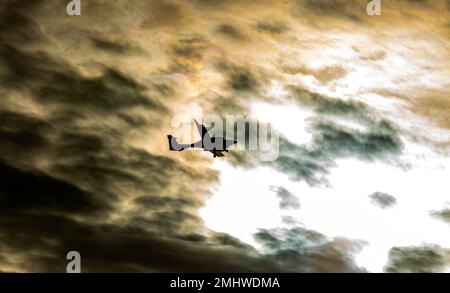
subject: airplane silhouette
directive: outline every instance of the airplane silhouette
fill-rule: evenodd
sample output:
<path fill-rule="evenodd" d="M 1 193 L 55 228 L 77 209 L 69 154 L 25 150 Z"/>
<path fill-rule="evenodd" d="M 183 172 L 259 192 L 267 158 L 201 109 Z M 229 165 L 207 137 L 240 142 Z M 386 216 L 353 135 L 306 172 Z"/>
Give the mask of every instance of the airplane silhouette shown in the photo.
<path fill-rule="evenodd" d="M 176 137 L 169 135 L 167 136 L 169 141 L 169 151 L 182 151 L 191 148 L 201 148 L 212 153 L 214 157 L 224 157 L 224 154 L 221 152 L 228 152 L 228 148 L 232 145 L 238 142 L 234 140 L 228 140 L 222 137 L 210 136 L 205 126 L 201 124 L 194 120 L 200 135 L 201 139 L 195 143 L 189 144 L 182 144 L 178 143 Z"/>

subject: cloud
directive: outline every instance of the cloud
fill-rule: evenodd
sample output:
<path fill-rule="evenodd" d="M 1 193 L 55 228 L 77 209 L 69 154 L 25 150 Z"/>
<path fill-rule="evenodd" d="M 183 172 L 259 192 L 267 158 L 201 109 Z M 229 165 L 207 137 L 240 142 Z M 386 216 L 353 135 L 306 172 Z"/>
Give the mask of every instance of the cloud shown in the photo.
<path fill-rule="evenodd" d="M 279 21 L 261 21 L 256 24 L 256 29 L 261 32 L 277 35 L 277 34 L 281 34 L 289 30 L 288 29 L 287 25 L 283 22 Z"/>
<path fill-rule="evenodd" d="M 53 215 L 29 215 L 17 217 L 17 215 L 5 214 L 0 221 L 2 247 L 14 239 L 15 247 L 9 247 L 10 255 L 16 256 L 16 265 L 22 269 L 31 272 L 61 272 L 65 270 L 65 256 L 69 249 L 80 251 L 83 261 L 82 271 L 87 272 L 192 272 L 265 271 L 281 271 L 280 267 L 267 258 L 259 256 L 249 256 L 243 251 L 238 249 L 217 245 L 208 246 L 203 243 L 173 239 L 150 233 L 137 227 L 123 225 L 81 223 L 67 218 Z M 15 237 L 17 230 L 21 231 L 21 238 Z"/>
<path fill-rule="evenodd" d="M 300 208 L 300 204 L 296 196 L 290 192 L 285 188 L 280 186 L 273 186 L 272 185 L 271 190 L 275 192 L 277 196 L 280 200 L 280 204 L 279 205 L 280 209 L 296 209 Z"/>
<path fill-rule="evenodd" d="M 372 114 L 370 107 L 364 103 L 350 100 L 346 101 L 335 98 L 330 98 L 295 87 L 291 89 L 292 94 L 288 97 L 303 108 L 309 108 L 317 114 L 307 121 L 307 130 L 312 136 L 310 143 L 299 145 L 294 143 L 279 133 L 279 153 L 277 159 L 268 162 L 259 160 L 260 153 L 254 151 L 243 153 L 234 152 L 230 156 L 231 163 L 240 166 L 250 168 L 260 165 L 271 167 L 290 176 L 292 180 L 307 182 L 310 186 L 324 186 L 328 185 L 327 175 L 330 168 L 335 166 L 336 159 L 351 157 L 369 162 L 378 160 L 394 164 L 399 163 L 399 156 L 403 148 L 403 144 L 400 138 L 400 134 L 393 123 L 385 119 L 380 118 Z M 345 122 L 353 123 L 360 127 L 348 127 Z M 246 128 L 246 137 L 250 137 L 251 129 Z"/>
<path fill-rule="evenodd" d="M 157 28 L 161 27 L 165 28 L 170 27 L 175 27 L 183 23 L 185 14 L 184 11 L 184 6 L 172 1 L 159 0 L 149 2 L 143 1 L 137 3 L 143 5 L 142 9 L 146 12 L 146 16 L 142 20 L 140 23 L 140 27 L 148 29 L 151 28 Z"/>
<path fill-rule="evenodd" d="M 151 152 L 137 144 L 133 131 L 142 130 L 150 138 L 162 119 L 169 119 L 169 109 L 164 105 L 163 98 L 177 93 L 169 79 L 142 83 L 127 73 L 118 70 L 115 64 L 103 64 L 101 71 L 93 75 L 82 71 L 63 55 L 57 57 L 45 50 L 23 50 L 16 46 L 0 44 L 0 78 L 5 98 L 1 103 L 0 128 L 0 171 L 3 181 L 0 193 L 1 209 L 5 211 L 0 222 L 1 251 L 8 253 L 8 258 L 1 258 L 1 271 L 50 272 L 64 272 L 66 263 L 65 256 L 70 249 L 81 252 L 84 272 L 117 271 L 137 272 L 186 271 L 283 271 L 270 257 L 265 257 L 233 237 L 207 230 L 197 212 L 209 194 L 208 187 L 218 181 L 218 173 L 203 165 L 193 166 L 185 162 Z M 172 44 L 170 54 L 175 68 L 185 73 L 197 69 L 195 62 L 201 62 L 205 46 L 202 37 L 187 36 Z M 115 54 L 129 54 L 129 42 L 109 37 L 90 39 L 93 46 Z"/>
<path fill-rule="evenodd" d="M 362 272 L 362 269 L 357 266 L 349 253 L 354 252 L 359 250 L 361 244 L 344 239 L 338 238 L 330 240 L 323 235 L 317 232 L 308 230 L 298 227 L 292 228 L 262 229 L 258 232 L 254 236 L 257 241 L 264 246 L 268 254 L 278 261 L 284 267 L 293 272 Z"/>
<path fill-rule="evenodd" d="M 368 196 L 371 198 L 371 202 L 375 205 L 383 209 L 391 207 L 396 204 L 396 200 L 393 196 L 386 193 L 380 192 L 376 192 Z"/>
<path fill-rule="evenodd" d="M 98 49 L 113 54 L 124 54 L 137 53 L 141 52 L 141 49 L 133 45 L 124 42 L 119 40 L 120 41 L 109 40 L 109 39 L 96 36 L 91 36 L 90 40 L 93 46 Z"/>
<path fill-rule="evenodd" d="M 447 208 L 440 211 L 433 211 L 429 213 L 434 217 L 434 218 L 439 219 L 447 223 L 450 223 L 450 209 Z"/>
<path fill-rule="evenodd" d="M 308 68 L 304 66 L 284 66 L 282 70 L 286 73 L 293 75 L 300 74 L 307 75 L 311 75 L 322 84 L 326 84 L 332 81 L 337 80 L 345 76 L 347 72 L 342 66 L 338 65 L 334 65 L 330 66 L 326 66 L 322 68 L 318 69 L 314 69 Z M 293 87 L 294 91 L 297 91 L 297 94 L 301 96 L 307 94 L 308 92 L 302 89 Z M 313 97 L 315 94 L 310 93 L 308 94 L 312 94 Z"/>
<path fill-rule="evenodd" d="M 148 99 L 143 93 L 144 87 L 129 77 L 113 69 L 106 69 L 100 77 L 84 77 L 68 64 L 57 60 L 42 52 L 34 53 L 27 53 L 11 46 L 5 45 L 0 47 L 0 61 L 5 65 L 3 73 L 0 78 L 4 86 L 15 89 L 27 89 L 32 90 L 33 97 L 40 103 L 67 106 L 79 106 L 89 110 L 100 112 L 114 111 L 135 106 L 141 106 L 163 113 L 167 111 L 159 101 Z"/>
<path fill-rule="evenodd" d="M 293 99 L 304 107 L 308 107 L 315 111 L 318 115 L 308 121 L 309 127 L 308 131 L 312 134 L 312 141 L 305 145 L 298 145 L 291 142 L 286 138 L 280 136 L 279 155 L 275 161 L 263 163 L 291 176 L 295 180 L 305 181 L 311 185 L 327 185 L 326 176 L 330 167 L 334 166 L 335 159 L 351 157 L 366 161 L 383 160 L 388 162 L 400 154 L 403 146 L 398 133 L 394 126 L 389 121 L 375 117 L 370 112 L 368 107 L 363 103 L 329 98 L 297 89 L 294 93 Z M 349 128 L 339 123 L 340 119 L 347 119 L 361 125 L 363 129 Z"/>
<path fill-rule="evenodd" d="M 172 64 L 168 71 L 175 72 L 186 73 L 193 72 L 201 68 L 202 64 L 202 61 L 204 57 L 204 53 L 208 46 L 207 43 L 203 37 L 199 35 L 190 35 L 181 37 L 178 41 L 171 46 L 170 51 L 172 60 Z"/>
<path fill-rule="evenodd" d="M 236 92 L 248 92 L 255 91 L 259 88 L 259 83 L 257 79 L 252 71 L 242 66 L 237 66 L 233 64 L 225 63 L 220 63 L 217 68 L 224 73 L 227 77 L 227 84 L 230 89 Z"/>
<path fill-rule="evenodd" d="M 308 122 L 314 139 L 307 145 L 297 145 L 282 136 L 279 160 L 265 165 L 281 171 L 296 180 L 302 180 L 312 185 L 325 184 L 329 170 L 340 157 L 353 157 L 368 161 L 389 159 L 396 156 L 403 148 L 395 124 L 375 115 L 368 105 L 355 101 L 331 98 L 303 89 L 294 74 L 312 75 L 323 86 L 338 81 L 348 73 L 345 68 L 330 62 L 317 70 L 298 65 L 290 56 L 302 56 L 307 52 L 303 36 L 309 36 L 313 45 L 322 37 L 311 30 L 310 22 L 314 20 L 325 25 L 327 32 L 335 20 L 363 21 L 359 13 L 365 14 L 365 1 L 299 1 L 278 3 L 270 0 L 244 1 L 183 1 L 85 1 L 80 17 L 68 18 L 62 1 L 6 1 L 0 3 L 0 171 L 1 175 L 0 198 L 0 271 L 64 272 L 66 263 L 65 256 L 68 250 L 79 250 L 82 255 L 84 272 L 236 271 L 359 271 L 350 255 L 360 245 L 344 239 L 329 239 L 319 233 L 299 228 L 288 230 L 262 230 L 257 237 L 267 250 L 265 254 L 229 235 L 208 230 L 198 212 L 219 182 L 220 173 L 210 167 L 211 161 L 194 152 L 174 154 L 167 151 L 165 136 L 169 130 L 173 116 L 183 112 L 192 102 L 199 103 L 205 111 L 221 114 L 248 114 L 253 100 L 276 101 L 265 92 L 271 78 L 294 86 L 285 88 L 289 100 L 315 112 L 316 118 Z M 428 103 L 418 102 L 416 112 L 436 117 L 442 125 L 446 125 L 444 95 L 440 92 L 429 95 Z M 257 152 L 235 152 L 227 154 L 228 163 L 247 168 L 260 166 Z M 282 209 L 300 205 L 288 190 L 276 187 Z M 365 62 L 385 60 L 392 55 L 390 48 L 381 46 L 382 50 L 361 57 Z M 286 56 L 293 72 L 276 67 Z M 355 122 L 361 127 L 356 130 L 341 124 L 342 120 Z M 202 99 L 205 92 L 217 94 L 209 99 Z M 390 12 L 388 5 L 382 14 Z"/>
<path fill-rule="evenodd" d="M 360 1 L 350 0 L 352 1 L 344 0 L 297 0 L 296 3 L 307 13 L 313 13 L 317 15 L 330 17 L 330 16 L 343 18 L 348 20 L 357 21 L 361 20 L 361 11 L 365 13 L 365 8 Z"/>
<path fill-rule="evenodd" d="M 238 30 L 235 26 L 228 24 L 221 24 L 216 27 L 216 32 L 217 32 L 222 35 L 228 37 L 232 39 L 239 40 L 244 40 L 245 38 L 242 32 Z"/>
<path fill-rule="evenodd" d="M 342 128 L 332 123 L 323 121 L 319 121 L 314 125 L 314 129 L 317 133 L 314 138 L 314 145 L 317 146 L 317 151 L 322 153 L 323 155 L 337 157 L 355 156 L 362 159 L 369 160 L 381 158 L 386 155 L 394 154 L 399 154 L 402 147 L 401 142 L 396 132 L 387 121 L 382 121 L 373 125 L 373 129 L 367 132 L 361 131 L 350 131 Z"/>
<path fill-rule="evenodd" d="M 42 1 L 34 0 L 20 3 L 16 1 L 5 0 L 0 5 L 0 14 L 2 17 L 0 20 L 0 43 L 5 43 L 17 45 L 31 45 L 48 41 L 48 39 L 45 33 L 37 22 L 30 16 L 36 9 L 40 5 Z"/>
<path fill-rule="evenodd" d="M 320 114 L 331 114 L 346 117 L 352 118 L 363 121 L 367 121 L 369 119 L 368 106 L 362 102 L 349 100 L 350 101 L 345 101 L 341 99 L 337 98 L 332 98 L 321 95 L 317 93 L 312 92 L 299 87 L 291 87 L 290 89 L 292 93 L 292 99 L 296 102 L 303 106 L 309 107 Z"/>
<path fill-rule="evenodd" d="M 53 178 L 39 171 L 29 172 L 16 169 L 3 163 L 0 163 L 1 185 L 0 189 L 1 195 L 0 200 L 2 213 L 6 213 L 11 214 L 16 213 L 32 213 L 38 210 L 43 213 L 63 213 L 71 215 L 87 215 L 100 213 L 110 211 L 110 202 L 94 195 L 68 182 Z"/>
<path fill-rule="evenodd" d="M 395 247 L 390 250 L 389 255 L 389 261 L 385 268 L 385 272 L 400 273 L 425 273 L 442 272 L 449 263 L 449 252 L 448 250 L 436 245 L 424 245 L 426 246 L 410 247 Z"/>
<path fill-rule="evenodd" d="M 305 147 L 298 146 L 281 137 L 280 140 L 280 152 L 278 158 L 274 161 L 262 163 L 271 166 L 280 171 L 289 175 L 292 180 L 305 181 L 311 185 L 323 185 L 327 183 L 325 175 L 328 173 L 328 167 L 332 165 L 331 161 L 321 156 L 319 152 L 312 151 Z"/>

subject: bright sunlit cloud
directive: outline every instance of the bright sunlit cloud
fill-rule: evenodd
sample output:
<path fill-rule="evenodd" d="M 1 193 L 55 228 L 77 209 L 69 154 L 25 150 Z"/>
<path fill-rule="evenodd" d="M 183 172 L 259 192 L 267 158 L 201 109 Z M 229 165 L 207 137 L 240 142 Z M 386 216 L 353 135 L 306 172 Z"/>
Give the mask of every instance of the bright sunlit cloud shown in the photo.
<path fill-rule="evenodd" d="M 365 245 L 360 253 L 354 256 L 357 264 L 373 272 L 380 272 L 387 263 L 389 250 L 395 246 L 406 246 L 430 243 L 450 248 L 450 236 L 448 236 L 448 225 L 430 216 L 430 211 L 442 209 L 449 200 L 450 183 L 448 179 L 450 160 L 433 152 L 423 153 L 423 148 L 410 141 L 405 147 L 404 154 L 400 160 L 410 164 L 413 168 L 405 169 L 382 161 L 364 162 L 351 158 L 338 160 L 327 177 L 331 186 L 325 188 L 311 187 L 307 183 L 291 181 L 286 175 L 264 167 L 244 171 L 221 162 L 214 165 L 221 173 L 221 184 L 200 214 L 208 227 L 214 230 L 228 233 L 254 246 L 259 247 L 253 238 L 258 229 L 288 227 L 282 220 L 282 216 L 291 216 L 307 229 L 315 230 L 329 237 L 344 237 L 363 241 Z M 298 143 L 307 143 L 311 138 L 311 134 L 305 131 L 305 121 L 312 114 L 293 105 L 287 106 L 258 104 L 253 107 L 255 117 L 271 124 L 292 141 Z M 282 210 L 271 186 L 283 186 L 298 198 L 301 205 L 300 209 L 292 210 Z M 369 195 L 377 192 L 382 192 L 394 196 L 397 204 L 385 209 L 375 206 L 371 201 Z M 425 162 L 419 158 L 424 154 L 428 158 Z"/>

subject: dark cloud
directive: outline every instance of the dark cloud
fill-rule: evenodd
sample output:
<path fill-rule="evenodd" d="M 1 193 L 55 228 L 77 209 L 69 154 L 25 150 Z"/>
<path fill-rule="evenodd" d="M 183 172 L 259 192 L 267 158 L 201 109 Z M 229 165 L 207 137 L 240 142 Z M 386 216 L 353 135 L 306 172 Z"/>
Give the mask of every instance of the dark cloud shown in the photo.
<path fill-rule="evenodd" d="M 31 90 L 34 97 L 39 103 L 61 105 L 71 107 L 75 106 L 86 107 L 83 109 L 103 112 L 114 111 L 129 107 L 140 106 L 163 113 L 167 110 L 157 101 L 148 99 L 143 92 L 145 88 L 132 79 L 114 69 L 108 69 L 99 77 L 84 77 L 68 64 L 56 60 L 44 53 L 27 53 L 10 46 L 1 46 L 0 51 L 0 62 L 5 66 L 0 73 L 0 79 L 4 85 L 11 88 Z"/>
<path fill-rule="evenodd" d="M 427 8 L 431 7 L 429 2 L 426 0 L 407 0 L 405 1 L 409 4 L 419 5 L 423 7 L 427 7 Z"/>
<path fill-rule="evenodd" d="M 156 28 L 161 27 L 165 28 L 170 27 L 175 27 L 181 24 L 184 18 L 183 7 L 177 3 L 173 1 L 159 0 L 153 1 L 143 1 L 144 5 L 143 9 L 145 12 L 145 16 L 140 23 L 140 28 Z"/>
<path fill-rule="evenodd" d="M 48 41 L 48 39 L 37 21 L 33 19 L 32 14 L 43 1 L 39 0 L 32 0 L 24 2 L 18 1 L 5 0 L 0 3 L 0 15 L 2 16 L 0 19 L 0 43 L 4 43 L 18 45 L 31 45 Z"/>
<path fill-rule="evenodd" d="M 207 193 L 203 186 L 217 181 L 217 174 L 211 170 L 204 172 L 177 161 L 117 142 L 125 136 L 130 128 L 109 119 L 116 117 L 135 127 L 151 127 L 167 110 L 157 101 L 146 95 L 147 88 L 126 75 L 110 68 L 98 77 L 85 77 L 70 65 L 43 52 L 30 52 L 3 45 L 0 49 L 2 86 L 8 91 L 26 92 L 35 101 L 51 110 L 45 116 L 2 109 L 0 117 L 0 137 L 2 186 L 0 193 L 1 210 L 5 212 L 0 223 L 2 250 L 15 257 L 20 255 L 20 260 L 13 269 L 28 271 L 65 271 L 66 251 L 79 250 L 84 260 L 83 271 L 253 271 L 251 263 L 262 270 L 281 270 L 262 255 L 253 257 L 247 256 L 244 246 L 223 236 L 205 240 L 203 223 L 196 211 Z M 130 110 L 137 107 L 158 114 L 139 122 Z M 134 198 L 130 213 L 123 211 L 121 206 L 129 197 Z M 226 264 L 215 263 L 214 267 L 209 266 L 216 257 L 226 259 Z M 112 215 L 123 219 L 120 223 L 109 222 Z M 197 254 L 199 261 L 192 256 Z M 6 260 L 2 265 L 8 267 Z"/>
<path fill-rule="evenodd" d="M 213 272 L 246 271 L 281 271 L 282 269 L 269 258 L 261 256 L 248 256 L 244 250 L 216 244 L 211 246 L 196 242 L 163 237 L 135 227 L 110 224 L 97 224 L 81 223 L 67 218 L 50 215 L 43 216 L 8 214 L 4 214 L 0 222 L 2 233 L 0 237 L 2 244 L 14 242 L 14 247 L 9 250 L 11 255 L 19 254 L 22 258 L 15 264 L 30 272 L 64 272 L 66 264 L 65 256 L 69 250 L 78 250 L 82 257 L 82 271 L 87 272 Z"/>
<path fill-rule="evenodd" d="M 102 50 L 109 53 L 115 54 L 119 54 L 123 55 L 128 54 L 133 54 L 138 53 L 143 51 L 139 48 L 134 45 L 118 40 L 109 40 L 109 39 L 96 36 L 94 36 L 89 38 L 90 41 L 94 47 L 100 50 Z"/>
<path fill-rule="evenodd" d="M 308 230 L 298 227 L 287 229 L 262 229 L 254 236 L 257 241 L 264 246 L 268 253 L 289 271 L 294 272 L 362 272 L 362 269 L 355 264 L 350 253 L 358 251 L 361 244 L 344 239 L 338 239 L 329 240 L 323 235 L 314 231 Z"/>
<path fill-rule="evenodd" d="M 39 171 L 31 172 L 22 171 L 14 168 L 3 163 L 0 163 L 0 180 L 1 184 L 0 191 L 0 209 L 6 213 L 22 212 L 23 213 L 32 213 L 38 210 L 43 213 L 51 213 L 80 214 L 84 215 L 89 214 L 94 214 L 110 210 L 110 201 L 95 196 L 68 182 L 53 178 Z"/>
<path fill-rule="evenodd" d="M 394 206 L 397 202 L 394 196 L 381 192 L 376 192 L 368 196 L 371 198 L 371 202 L 375 205 L 383 209 L 388 208 Z"/>
<path fill-rule="evenodd" d="M 230 41 L 247 39 L 251 32 L 242 30 L 241 15 L 229 13 L 234 19 L 215 18 L 217 13 L 243 5 L 252 12 L 270 1 L 261 0 L 217 1 L 132 1 L 112 3 L 108 1 L 85 1 L 82 17 L 70 18 L 65 15 L 65 4 L 60 1 L 4 1 L 0 3 L 0 197 L 0 271 L 65 272 L 67 251 L 81 251 L 84 272 L 338 272 L 360 271 L 350 256 L 361 244 L 345 239 L 328 239 L 319 233 L 296 227 L 299 223 L 286 217 L 282 220 L 293 229 L 262 230 L 255 236 L 266 251 L 262 253 L 232 236 L 208 230 L 198 212 L 210 195 L 211 187 L 219 182 L 219 174 L 194 156 L 170 156 L 159 140 L 171 117 L 171 103 L 199 102 L 206 110 L 223 115 L 249 113 L 248 104 L 252 96 L 264 99 L 263 87 L 270 77 L 251 62 L 241 64 L 225 55 L 218 44 L 204 37 L 213 30 Z M 277 161 L 264 163 L 308 184 L 325 184 L 328 171 L 337 158 L 353 156 L 365 160 L 382 159 L 399 153 L 401 145 L 394 125 L 371 114 L 370 107 L 362 103 L 333 99 L 296 88 L 291 91 L 293 101 L 316 112 L 319 116 L 309 125 L 314 137 L 310 145 L 297 145 L 282 137 L 280 155 Z M 196 86 L 202 68 L 207 68 L 209 53 L 213 56 L 216 68 L 223 76 L 224 96 L 218 94 L 209 100 L 185 100 L 187 84 Z M 296 6 L 319 17 L 321 21 L 330 16 L 358 19 L 354 1 L 298 1 Z M 165 70 L 133 68 L 118 58 L 144 52 L 141 46 L 155 54 Z M 290 29 L 284 22 L 262 18 L 257 14 L 249 22 L 256 31 L 278 37 Z M 229 163 L 250 168 L 259 164 L 258 152 L 236 152 L 227 153 Z M 330 66 L 318 71 L 308 71 L 321 82 L 327 83 L 347 74 L 342 68 Z M 281 208 L 298 207 L 298 202 L 288 190 L 276 187 Z M 364 131 L 347 129 L 326 116 L 350 119 L 364 125 Z M 204 29 L 196 23 L 205 10 L 214 21 L 212 25 L 203 17 Z M 131 32 L 152 38 L 138 43 L 127 36 Z M 95 62 L 95 71 L 87 67 Z M 142 71 L 152 77 L 142 78 Z M 74 50 L 67 50 L 71 42 Z M 245 133 L 253 131 L 246 126 Z"/>
<path fill-rule="evenodd" d="M 234 71 L 230 72 L 229 77 L 228 83 L 231 88 L 236 91 L 250 91 L 256 89 L 257 85 L 257 82 L 252 73 L 246 70 L 241 68 L 238 68 Z"/>
<path fill-rule="evenodd" d="M 267 162 L 262 163 L 271 166 L 289 175 L 295 180 L 303 180 L 307 182 L 311 185 L 327 185 L 327 181 L 326 176 L 330 167 L 334 166 L 334 160 L 338 158 L 349 157 L 355 157 L 359 159 L 370 161 L 380 159 L 387 159 L 393 155 L 397 155 L 401 152 L 402 145 L 396 133 L 387 121 L 382 121 L 373 125 L 372 129 L 364 132 L 358 131 L 348 130 L 331 122 L 319 120 L 312 124 L 311 130 L 313 134 L 313 139 L 310 145 L 300 146 L 292 143 L 280 136 L 279 155 L 275 161 Z"/>
<path fill-rule="evenodd" d="M 224 117 L 227 115 L 241 115 L 244 117 L 246 112 L 248 112 L 248 108 L 246 104 L 242 101 L 238 99 L 236 99 L 232 96 L 227 97 L 218 95 L 215 95 L 211 101 L 213 106 L 212 105 L 211 113 L 216 113 Z"/>
<path fill-rule="evenodd" d="M 306 90 L 302 88 L 296 87 L 291 87 L 292 94 L 292 99 L 298 103 L 302 106 L 310 107 L 311 108 L 320 114 L 330 114 L 342 116 L 356 119 L 364 121 L 370 120 L 369 114 L 369 110 L 366 104 L 361 102 L 353 101 L 346 101 L 336 98 L 331 98 L 315 93 Z"/>
<path fill-rule="evenodd" d="M 353 157 L 366 161 L 383 160 L 391 163 L 400 153 L 403 146 L 396 128 L 388 121 L 372 115 L 368 106 L 363 103 L 330 98 L 297 88 L 292 88 L 292 100 L 301 106 L 309 108 L 319 114 L 308 122 L 308 131 L 313 135 L 310 143 L 303 145 L 298 145 L 279 134 L 279 154 L 275 161 L 260 161 L 259 153 L 249 151 L 244 154 L 235 152 L 230 157 L 233 164 L 251 168 L 257 165 L 270 166 L 290 176 L 292 180 L 305 181 L 311 185 L 328 185 L 327 176 L 329 169 L 335 165 L 335 160 L 339 158 Z M 334 118 L 352 121 L 362 126 L 363 130 L 348 128 L 336 122 Z M 250 137 L 250 129 L 246 129 L 246 137 Z"/>
<path fill-rule="evenodd" d="M 196 203 L 191 200 L 184 198 L 175 198 L 167 196 L 141 196 L 133 200 L 136 204 L 144 208 L 151 209 L 158 209 L 168 207 L 180 207 L 189 205 L 198 206 L 202 206 L 200 201 Z"/>
<path fill-rule="evenodd" d="M 285 188 L 280 186 L 272 186 L 271 188 L 277 195 L 280 200 L 280 204 L 279 205 L 280 209 L 296 209 L 300 208 L 300 204 L 297 197 Z"/>
<path fill-rule="evenodd" d="M 256 28 L 258 31 L 273 34 L 281 34 L 287 31 L 288 29 L 287 25 L 285 23 L 278 21 L 261 21 L 256 24 Z"/>
<path fill-rule="evenodd" d="M 95 77 L 84 77 L 76 68 L 43 52 L 23 51 L 13 46 L 2 45 L 0 49 L 1 75 L 3 90 L 27 93 L 36 102 L 55 111 L 40 115 L 3 109 L 0 116 L 0 137 L 2 186 L 0 192 L 1 209 L 4 213 L 0 222 L 1 251 L 8 251 L 8 255 L 16 259 L 13 266 L 6 258 L 1 262 L 3 271 L 15 270 L 49 272 L 64 272 L 66 263 L 65 255 L 70 249 L 81 252 L 84 272 L 117 271 L 135 272 L 140 271 L 283 271 L 274 260 L 259 253 L 229 235 L 212 233 L 205 237 L 206 229 L 196 210 L 202 206 L 207 191 L 204 187 L 217 181 L 217 173 L 210 170 L 195 169 L 177 161 L 117 142 L 123 138 L 131 127 L 152 127 L 167 110 L 160 102 L 147 95 L 148 88 L 116 69 L 106 69 L 102 75 Z M 196 52 L 196 40 L 183 40 L 173 51 L 176 56 L 196 60 L 201 57 Z M 149 87 L 159 93 L 170 93 L 171 89 L 167 84 L 153 83 Z M 146 120 L 129 111 L 136 108 L 156 113 Z M 130 211 L 122 211 L 124 202 L 131 202 Z M 114 117 L 125 122 L 128 126 L 109 120 Z M 119 217 L 119 223 L 111 219 Z"/>
<path fill-rule="evenodd" d="M 223 233 L 214 233 L 211 238 L 212 238 L 212 241 L 221 245 L 234 247 L 239 249 L 243 249 L 247 251 L 252 254 L 257 254 L 256 249 L 252 246 L 249 245 L 242 242 L 238 239 L 227 234 Z"/>
<path fill-rule="evenodd" d="M 330 159 L 323 156 L 319 151 L 311 150 L 306 147 L 298 146 L 294 144 L 282 137 L 280 137 L 280 144 L 278 157 L 275 161 L 263 162 L 264 165 L 271 166 L 284 173 L 289 175 L 292 180 L 305 181 L 311 185 L 327 185 L 326 175 L 328 174 L 328 168 L 334 164 Z"/>
<path fill-rule="evenodd" d="M 221 24 L 216 27 L 216 32 L 217 32 L 222 35 L 236 40 L 244 40 L 245 38 L 242 32 L 234 26 L 233 25 L 225 24 Z"/>
<path fill-rule="evenodd" d="M 173 44 L 169 50 L 171 55 L 172 63 L 169 68 L 170 72 L 186 73 L 191 72 L 195 72 L 201 64 L 204 58 L 204 53 L 208 46 L 207 43 L 203 37 L 199 35 L 190 35 L 181 37 L 177 42 Z"/>
<path fill-rule="evenodd" d="M 357 21 L 361 20 L 360 14 L 365 13 L 365 7 L 361 1 L 349 0 L 297 0 L 296 2 L 300 8 L 301 8 L 307 13 L 313 13 L 317 15 L 331 17 L 338 17 L 350 20 Z"/>
<path fill-rule="evenodd" d="M 356 130 L 348 129 L 332 121 L 325 118 L 320 118 L 313 121 L 311 128 L 314 134 L 313 143 L 321 153 L 336 156 L 343 156 L 354 155 L 363 159 L 372 159 L 392 154 L 394 155 L 399 154 L 403 146 L 396 129 L 391 122 L 374 116 L 370 113 L 370 109 L 364 103 L 330 98 L 298 89 L 294 89 L 294 100 L 303 106 L 310 107 L 319 114 L 329 115 L 352 120 L 366 127 L 368 130 Z"/>
<path fill-rule="evenodd" d="M 402 147 L 401 142 L 396 132 L 387 121 L 377 122 L 369 132 L 348 130 L 329 122 L 323 121 L 319 121 L 314 125 L 314 129 L 317 133 L 314 138 L 313 142 L 319 152 L 324 155 L 338 157 L 355 156 L 362 159 L 371 160 L 393 154 L 399 154 Z"/>
<path fill-rule="evenodd" d="M 439 219 L 445 222 L 450 224 L 450 209 L 448 208 L 447 208 L 440 211 L 434 211 L 430 212 L 430 213 L 434 218 Z"/>
<path fill-rule="evenodd" d="M 246 68 L 245 66 L 237 65 L 227 62 L 219 62 L 216 67 L 221 72 L 225 75 L 228 88 L 234 91 L 239 93 L 252 92 L 256 91 L 259 87 L 261 82 L 256 75 L 250 68 Z"/>
<path fill-rule="evenodd" d="M 425 245 L 427 246 L 409 247 L 395 247 L 390 250 L 389 255 L 389 261 L 385 268 L 384 268 L 386 272 L 401 273 L 425 273 L 442 272 L 445 266 L 449 264 L 448 259 L 449 251 L 436 245 Z"/>

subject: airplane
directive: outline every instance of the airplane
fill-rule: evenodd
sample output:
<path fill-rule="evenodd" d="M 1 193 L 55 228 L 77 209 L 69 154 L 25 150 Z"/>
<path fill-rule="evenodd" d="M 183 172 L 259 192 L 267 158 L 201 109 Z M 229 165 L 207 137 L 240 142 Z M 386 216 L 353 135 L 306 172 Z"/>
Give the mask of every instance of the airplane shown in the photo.
<path fill-rule="evenodd" d="M 171 135 L 167 135 L 169 142 L 169 151 L 182 151 L 191 148 L 201 148 L 212 153 L 214 157 L 224 157 L 223 152 L 228 152 L 228 148 L 238 142 L 235 140 L 228 140 L 224 137 L 220 137 L 210 136 L 205 126 L 199 123 L 194 119 L 196 126 L 201 137 L 200 141 L 190 144 L 181 144 L 177 142 L 177 138 Z"/>

